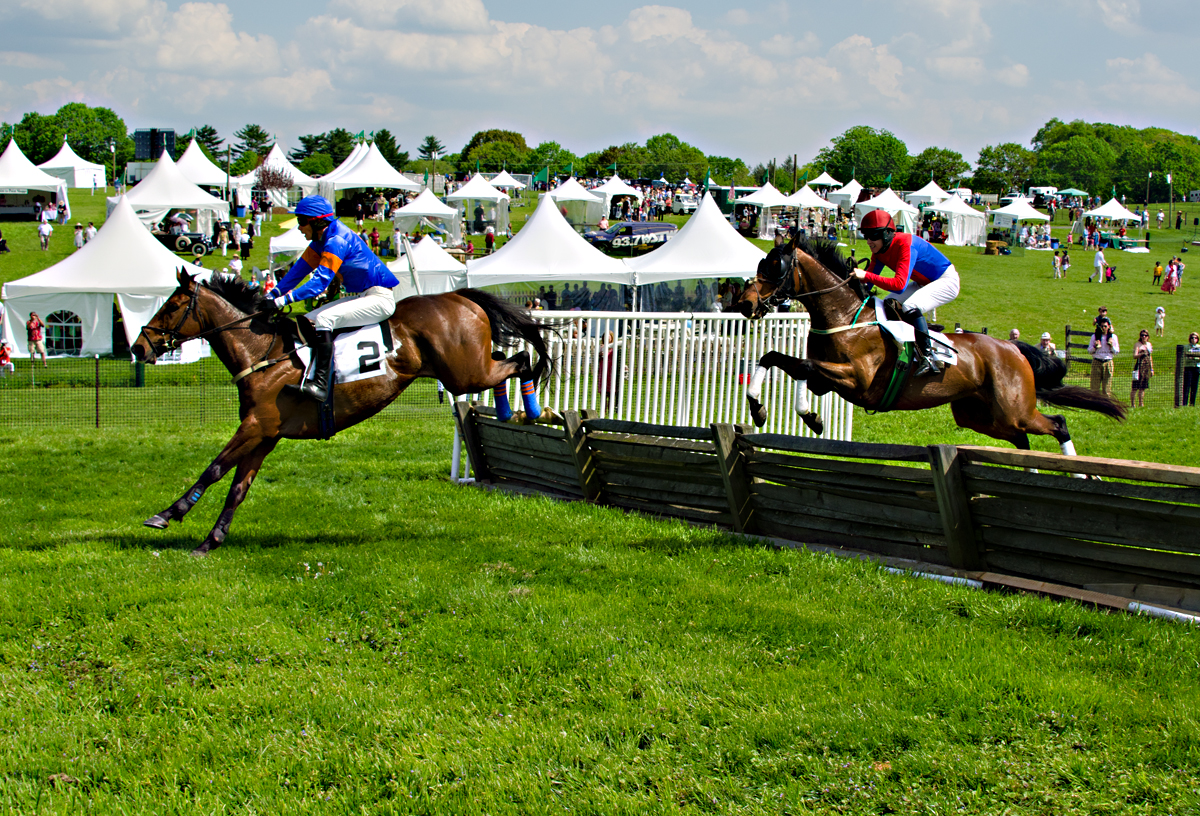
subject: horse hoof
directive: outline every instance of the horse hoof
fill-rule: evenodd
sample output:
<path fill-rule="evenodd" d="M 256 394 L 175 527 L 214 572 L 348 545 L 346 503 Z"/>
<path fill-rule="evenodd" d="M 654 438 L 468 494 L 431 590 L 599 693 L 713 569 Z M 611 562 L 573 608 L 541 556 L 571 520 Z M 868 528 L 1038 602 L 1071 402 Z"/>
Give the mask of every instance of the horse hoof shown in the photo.
<path fill-rule="evenodd" d="M 170 521 L 161 514 L 155 514 L 155 515 L 147 519 L 143 522 L 143 525 L 150 528 L 162 530 L 163 529 L 167 529 Z"/>
<path fill-rule="evenodd" d="M 801 416 L 806 426 L 815 434 L 819 436 L 823 434 L 824 426 L 823 421 L 819 414 L 812 412 Z"/>
<path fill-rule="evenodd" d="M 751 411 L 752 419 L 756 427 L 761 428 L 766 424 L 767 418 L 767 412 L 764 406 L 759 406 Z"/>
<path fill-rule="evenodd" d="M 190 555 L 198 558 L 205 557 L 209 551 L 218 547 L 219 543 L 211 540 L 207 540 L 192 551 Z"/>

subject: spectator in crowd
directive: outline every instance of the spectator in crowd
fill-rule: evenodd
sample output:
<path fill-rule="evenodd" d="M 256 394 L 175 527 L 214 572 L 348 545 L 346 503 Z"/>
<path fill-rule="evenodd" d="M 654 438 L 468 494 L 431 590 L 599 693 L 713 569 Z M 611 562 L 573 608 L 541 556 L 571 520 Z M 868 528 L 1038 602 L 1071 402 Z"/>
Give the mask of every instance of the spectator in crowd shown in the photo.
<path fill-rule="evenodd" d="M 1188 338 L 1188 342 L 1183 359 L 1183 386 L 1182 405 L 1195 406 L 1198 386 L 1200 382 L 1200 333 L 1192 332 Z"/>
<path fill-rule="evenodd" d="M 1145 407 L 1144 396 L 1154 372 L 1152 355 L 1153 349 L 1148 330 L 1143 329 L 1139 334 L 1139 338 L 1134 349 L 1134 363 L 1132 373 L 1131 398 L 1130 397 L 1131 407 L 1135 406 L 1135 396 L 1137 407 Z"/>
<path fill-rule="evenodd" d="M 1182 230 L 1182 224 L 1184 215 L 1181 210 L 1180 212 L 1177 212 L 1176 217 L 1175 230 Z"/>
<path fill-rule="evenodd" d="M 380 234 L 376 226 L 374 226 L 369 236 L 369 241 L 372 252 L 378 256 L 379 252 Z"/>
<path fill-rule="evenodd" d="M 1107 264 L 1102 250 L 1098 245 L 1094 257 L 1094 270 L 1087 280 L 1091 282 L 1094 278 L 1099 277 L 1099 282 L 1104 283 L 1106 274 Z"/>
<path fill-rule="evenodd" d="M 1111 398 L 1112 394 L 1113 357 L 1119 352 L 1119 340 L 1108 317 L 1102 317 L 1097 320 L 1094 336 L 1089 340 L 1088 351 L 1092 356 L 1092 366 L 1090 380 L 1090 389 Z"/>
<path fill-rule="evenodd" d="M 40 249 L 44 251 L 48 249 L 49 243 L 49 239 L 53 231 L 53 228 L 48 221 L 42 221 L 38 226 L 37 231 L 40 242 Z"/>
<path fill-rule="evenodd" d="M 1094 327 L 1098 326 L 1099 322 L 1106 319 L 1111 320 L 1108 315 L 1107 307 L 1103 306 L 1098 307 L 1097 315 L 1093 319 L 1093 323 Z"/>
<path fill-rule="evenodd" d="M 1014 342 L 1019 341 L 1021 336 L 1020 332 L 1018 328 L 1014 328 L 1010 330 L 1009 337 L 1009 341 Z"/>
<path fill-rule="evenodd" d="M 1047 354 L 1053 355 L 1056 354 L 1056 346 L 1052 341 L 1051 334 L 1047 331 L 1042 333 L 1038 346 L 1040 350 Z"/>
<path fill-rule="evenodd" d="M 485 230 L 484 236 L 485 238 L 485 246 L 486 254 L 491 255 L 495 250 L 495 245 L 496 239 L 494 226 L 489 225 Z"/>
<path fill-rule="evenodd" d="M 45 325 L 36 312 L 31 312 L 26 324 L 28 350 L 31 360 L 35 353 L 40 354 L 44 367 L 48 367 L 46 359 L 46 349 L 44 341 L 44 335 Z"/>
<path fill-rule="evenodd" d="M 1157 261 L 1153 269 L 1152 285 L 1161 285 L 1164 268 L 1161 261 Z"/>
<path fill-rule="evenodd" d="M 240 237 L 240 259 L 244 261 L 249 260 L 252 245 L 250 232 L 248 229 L 242 231 Z"/>
<path fill-rule="evenodd" d="M 217 236 L 217 244 L 221 249 L 223 257 L 228 255 L 228 248 L 230 241 L 230 236 L 229 231 L 225 224 L 221 223 L 219 226 Z"/>
<path fill-rule="evenodd" d="M 3 238 L 2 230 L 0 233 L 0 253 L 7 253 L 12 252 L 7 245 L 7 240 Z"/>
<path fill-rule="evenodd" d="M 240 222 L 235 219 L 232 221 L 230 229 L 230 239 L 235 248 L 240 247 L 242 230 Z"/>
<path fill-rule="evenodd" d="M 1155 308 L 1155 336 L 1160 337 L 1164 336 L 1165 326 L 1165 308 L 1161 305 Z"/>
<path fill-rule="evenodd" d="M 10 357 L 10 350 L 7 344 L 0 340 L 0 376 L 6 376 L 15 373 L 15 367 Z"/>
<path fill-rule="evenodd" d="M 1164 282 L 1160 288 L 1164 292 L 1173 295 L 1179 286 L 1178 270 L 1173 258 L 1168 266 Z"/>
<path fill-rule="evenodd" d="M 96 237 L 98 231 L 93 222 L 89 221 L 87 228 L 85 230 L 85 243 L 89 242 Z"/>
<path fill-rule="evenodd" d="M 82 249 L 85 242 L 83 227 L 81 223 L 75 223 L 73 239 L 76 250 Z"/>
<path fill-rule="evenodd" d="M 1070 266 L 1069 250 L 1065 246 L 1062 252 L 1061 268 L 1062 274 L 1062 278 L 1065 279 Z"/>
<path fill-rule="evenodd" d="M 1160 208 L 1157 214 L 1157 228 L 1161 229 L 1163 225 L 1165 217 L 1164 211 Z"/>
<path fill-rule="evenodd" d="M 238 256 L 235 256 L 230 260 L 228 269 L 230 273 L 240 278 L 243 270 L 243 266 L 242 262 Z"/>
<path fill-rule="evenodd" d="M 1062 263 L 1059 251 L 1054 251 L 1052 261 L 1053 279 L 1060 279 L 1062 276 Z"/>

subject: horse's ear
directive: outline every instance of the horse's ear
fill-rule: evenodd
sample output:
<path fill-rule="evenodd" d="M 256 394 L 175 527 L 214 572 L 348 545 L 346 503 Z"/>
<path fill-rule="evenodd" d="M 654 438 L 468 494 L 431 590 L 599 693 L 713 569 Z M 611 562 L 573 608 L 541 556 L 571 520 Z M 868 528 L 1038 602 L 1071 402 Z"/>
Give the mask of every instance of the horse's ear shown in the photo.
<path fill-rule="evenodd" d="M 188 273 L 185 267 L 180 267 L 177 274 L 177 280 L 181 287 L 186 288 L 191 284 L 194 279 L 193 276 Z"/>

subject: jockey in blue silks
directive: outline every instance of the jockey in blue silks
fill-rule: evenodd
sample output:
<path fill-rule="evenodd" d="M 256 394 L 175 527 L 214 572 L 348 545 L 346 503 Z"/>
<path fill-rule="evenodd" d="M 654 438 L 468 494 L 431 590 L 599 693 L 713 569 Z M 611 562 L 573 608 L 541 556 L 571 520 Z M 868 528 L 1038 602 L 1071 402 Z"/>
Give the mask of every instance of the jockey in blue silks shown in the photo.
<path fill-rule="evenodd" d="M 368 325 L 390 319 L 395 309 L 393 290 L 400 282 L 357 234 L 336 219 L 331 202 L 316 195 L 302 198 L 295 210 L 300 231 L 310 240 L 310 245 L 277 285 L 272 303 L 276 308 L 324 293 L 336 274 L 341 274 L 345 291 L 360 293 L 336 300 L 302 316 L 297 321 L 302 335 L 313 349 L 315 358 L 311 379 L 299 386 L 301 392 L 321 402 L 326 400 L 333 347 L 332 338 L 335 329 Z M 307 282 L 297 286 L 307 276 Z"/>

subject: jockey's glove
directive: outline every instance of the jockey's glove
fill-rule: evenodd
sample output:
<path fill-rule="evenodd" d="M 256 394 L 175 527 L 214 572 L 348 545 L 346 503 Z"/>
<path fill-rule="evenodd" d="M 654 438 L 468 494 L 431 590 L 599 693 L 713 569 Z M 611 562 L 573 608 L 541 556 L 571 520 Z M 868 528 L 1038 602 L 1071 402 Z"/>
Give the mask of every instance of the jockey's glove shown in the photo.
<path fill-rule="evenodd" d="M 269 300 L 271 307 L 278 310 L 284 308 L 289 302 L 289 297 L 285 294 Z"/>

